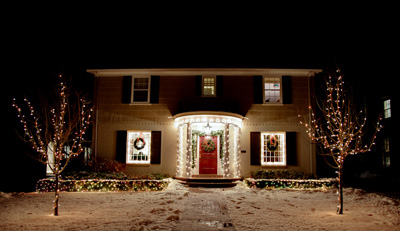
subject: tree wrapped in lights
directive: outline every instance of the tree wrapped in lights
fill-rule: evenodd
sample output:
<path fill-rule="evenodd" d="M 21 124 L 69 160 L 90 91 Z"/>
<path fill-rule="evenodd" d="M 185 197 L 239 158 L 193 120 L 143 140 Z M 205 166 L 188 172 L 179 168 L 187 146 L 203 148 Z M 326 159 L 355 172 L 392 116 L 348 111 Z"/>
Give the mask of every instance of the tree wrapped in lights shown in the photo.
<path fill-rule="evenodd" d="M 44 164 L 48 165 L 55 176 L 55 198 L 54 202 L 53 215 L 58 216 L 59 200 L 59 190 L 60 175 L 65 169 L 71 159 L 76 157 L 85 150 L 82 145 L 85 141 L 85 133 L 90 126 L 93 109 L 88 101 L 78 96 L 78 94 L 70 94 L 69 90 L 63 80 L 62 76 L 59 75 L 60 82 L 57 87 L 57 97 L 54 98 L 54 104 L 52 108 L 45 103 L 40 107 L 42 113 L 38 113 L 27 98 L 24 98 L 25 106 L 21 107 L 17 104 L 15 97 L 12 105 L 17 111 L 17 115 L 23 127 L 23 135 L 19 135 L 25 142 L 29 143 L 30 147 L 36 151 L 34 158 Z M 54 158 L 48 157 L 52 154 Z M 26 110 L 30 114 L 25 114 Z M 70 148 L 65 149 L 66 145 Z M 53 159 L 54 162 L 49 161 Z"/>
<path fill-rule="evenodd" d="M 375 143 L 376 135 L 382 126 L 378 122 L 382 119 L 379 118 L 374 133 L 370 139 L 366 138 L 367 131 L 366 124 L 367 119 L 365 110 L 357 110 L 350 92 L 345 89 L 343 75 L 340 70 L 336 70 L 336 72 L 332 74 L 325 80 L 326 86 L 325 97 L 317 101 L 317 105 L 322 115 L 317 118 L 311 104 L 308 109 L 309 113 L 308 117 L 303 117 L 299 114 L 300 123 L 304 125 L 308 135 L 313 143 L 317 143 L 323 151 L 322 155 L 333 158 L 333 164 L 327 163 L 337 170 L 339 185 L 339 203 L 337 213 L 343 215 L 343 172 L 344 162 L 347 156 L 356 154 L 369 152 Z"/>

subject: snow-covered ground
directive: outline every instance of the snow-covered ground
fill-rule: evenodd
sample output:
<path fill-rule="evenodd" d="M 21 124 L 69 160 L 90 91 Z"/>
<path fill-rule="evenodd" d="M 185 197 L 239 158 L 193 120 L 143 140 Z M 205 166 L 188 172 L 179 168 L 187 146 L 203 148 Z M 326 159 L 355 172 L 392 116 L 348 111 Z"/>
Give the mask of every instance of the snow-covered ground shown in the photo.
<path fill-rule="evenodd" d="M 380 230 L 400 230 L 400 208 L 398 200 L 350 188 L 344 190 L 344 215 L 336 215 L 337 197 L 336 190 L 319 191 L 315 190 L 269 190 L 249 189 L 241 183 L 234 188 L 222 189 L 196 188 L 186 188 L 173 180 L 167 190 L 158 192 L 134 192 L 100 193 L 61 192 L 60 203 L 60 217 L 51 216 L 54 197 L 54 193 L 30 193 L 10 194 L 0 193 L 0 230 L 176 230 L 183 218 L 183 214 L 188 201 L 204 200 L 208 198 L 214 201 L 220 201 L 227 208 L 231 222 L 236 230 Z"/>

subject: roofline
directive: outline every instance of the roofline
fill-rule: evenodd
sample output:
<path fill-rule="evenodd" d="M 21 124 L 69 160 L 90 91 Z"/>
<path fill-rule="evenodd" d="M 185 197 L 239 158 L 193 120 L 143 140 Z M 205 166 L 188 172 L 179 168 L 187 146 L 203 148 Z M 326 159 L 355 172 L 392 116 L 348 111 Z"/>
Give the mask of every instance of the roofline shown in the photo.
<path fill-rule="evenodd" d="M 95 77 L 113 77 L 117 76 L 138 75 L 149 75 L 172 76 L 182 76 L 205 75 L 226 75 L 230 76 L 251 75 L 283 75 L 306 76 L 312 76 L 318 73 L 322 72 L 322 69 L 289 69 L 261 68 L 163 68 L 161 69 L 88 69 L 87 72 L 95 75 Z"/>

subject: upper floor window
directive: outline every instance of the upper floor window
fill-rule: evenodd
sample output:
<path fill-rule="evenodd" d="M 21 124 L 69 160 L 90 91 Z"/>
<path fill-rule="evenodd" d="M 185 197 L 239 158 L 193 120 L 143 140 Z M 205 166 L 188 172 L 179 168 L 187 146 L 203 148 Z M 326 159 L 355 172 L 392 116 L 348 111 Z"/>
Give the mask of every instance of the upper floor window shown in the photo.
<path fill-rule="evenodd" d="M 150 94 L 150 78 L 148 77 L 133 77 L 132 86 L 132 102 L 134 103 L 138 102 L 139 103 L 147 103 L 149 102 Z"/>
<path fill-rule="evenodd" d="M 216 96 L 216 77 L 214 76 L 210 76 L 212 77 L 203 77 L 202 86 L 202 96 Z"/>
<path fill-rule="evenodd" d="M 264 89 L 264 103 L 282 103 L 281 97 L 282 98 L 281 82 L 281 78 L 279 77 L 264 77 L 264 85 L 263 83 Z"/>
<path fill-rule="evenodd" d="M 386 118 L 390 118 L 391 116 L 391 103 L 390 99 L 388 99 L 384 101 L 384 116 L 385 120 Z"/>

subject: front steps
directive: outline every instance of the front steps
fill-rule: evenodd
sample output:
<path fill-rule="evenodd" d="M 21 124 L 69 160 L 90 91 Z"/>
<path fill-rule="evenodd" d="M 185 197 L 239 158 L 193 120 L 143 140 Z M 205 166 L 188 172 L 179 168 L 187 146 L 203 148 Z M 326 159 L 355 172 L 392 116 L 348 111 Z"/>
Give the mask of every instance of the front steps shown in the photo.
<path fill-rule="evenodd" d="M 216 188 L 225 188 L 232 187 L 236 186 L 238 182 L 236 182 L 243 179 L 241 178 L 225 178 L 219 175 L 210 175 L 206 174 L 208 175 L 194 175 L 191 177 L 186 178 L 184 177 L 175 177 L 175 179 L 179 180 L 179 184 L 180 183 L 190 187 L 197 187 Z"/>

